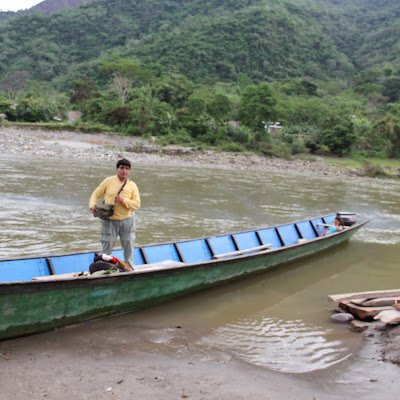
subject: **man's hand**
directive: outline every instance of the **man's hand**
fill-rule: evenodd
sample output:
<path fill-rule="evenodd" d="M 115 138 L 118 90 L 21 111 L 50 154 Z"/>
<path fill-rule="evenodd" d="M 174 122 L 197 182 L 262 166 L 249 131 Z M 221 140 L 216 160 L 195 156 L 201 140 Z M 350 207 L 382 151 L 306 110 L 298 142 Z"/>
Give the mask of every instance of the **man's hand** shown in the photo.
<path fill-rule="evenodd" d="M 94 208 L 91 208 L 89 209 L 91 213 L 95 218 L 96 216 L 96 208 L 92 207 Z"/>
<path fill-rule="evenodd" d="M 117 195 L 115 198 L 115 202 L 123 204 L 124 200 L 124 199 L 121 195 Z"/>

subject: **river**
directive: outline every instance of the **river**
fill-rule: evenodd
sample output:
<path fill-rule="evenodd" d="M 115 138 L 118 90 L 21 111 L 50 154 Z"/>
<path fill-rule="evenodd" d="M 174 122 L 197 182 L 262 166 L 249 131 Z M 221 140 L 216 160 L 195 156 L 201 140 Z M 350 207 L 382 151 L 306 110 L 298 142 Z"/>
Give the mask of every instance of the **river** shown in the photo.
<path fill-rule="evenodd" d="M 317 376 L 323 371 L 323 382 L 341 383 L 343 393 L 355 382 L 361 382 L 358 394 L 365 397 L 368 390 L 377 390 L 373 387 L 376 373 L 391 387 L 383 399 L 391 399 L 391 390 L 400 388 L 392 379 L 399 367 L 387 365 L 367 376 L 374 361 L 363 354 L 361 335 L 328 321 L 333 306 L 326 297 L 330 294 L 370 290 L 399 288 L 400 224 L 400 181 L 289 175 L 207 168 L 187 168 L 133 164 L 131 176 L 141 191 L 142 208 L 137 214 L 137 242 L 141 244 L 218 234 L 267 224 L 272 225 L 337 211 L 355 211 L 360 219 L 369 218 L 370 222 L 348 243 L 324 254 L 284 266 L 276 270 L 178 299 L 140 312 L 94 322 L 90 326 L 107 333 L 110 329 L 130 332 L 132 349 L 160 346 L 166 351 L 178 351 L 183 340 L 191 346 L 220 352 L 257 367 L 284 373 Z M 71 252 L 86 250 L 99 250 L 99 221 L 93 218 L 87 210 L 88 196 L 101 180 L 114 172 L 114 164 L 95 161 L 26 157 L 16 159 L 2 155 L 0 159 L 1 176 L 0 221 L 0 258 Z M 88 328 L 84 325 L 67 333 L 83 335 Z M 347 370 L 345 378 L 338 372 Z"/>

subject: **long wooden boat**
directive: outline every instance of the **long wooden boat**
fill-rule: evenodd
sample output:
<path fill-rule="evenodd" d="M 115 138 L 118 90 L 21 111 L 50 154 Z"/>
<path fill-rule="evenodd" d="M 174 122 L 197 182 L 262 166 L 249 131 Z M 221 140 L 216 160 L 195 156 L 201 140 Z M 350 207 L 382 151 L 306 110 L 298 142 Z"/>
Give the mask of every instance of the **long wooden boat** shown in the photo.
<path fill-rule="evenodd" d="M 323 229 L 335 219 L 335 213 L 325 216 L 272 227 L 266 226 L 246 231 L 210 237 L 141 246 L 134 249 L 135 270 L 131 272 L 98 276 L 90 275 L 87 271 L 94 258 L 94 252 L 30 258 L 0 260 L 0 340 L 37 333 L 99 317 L 136 310 L 177 296 L 269 269 L 288 262 L 320 252 L 349 240 L 354 233 L 368 221 L 354 222 L 338 233 L 322 236 Z M 122 250 L 117 250 L 114 255 L 122 258 Z"/>

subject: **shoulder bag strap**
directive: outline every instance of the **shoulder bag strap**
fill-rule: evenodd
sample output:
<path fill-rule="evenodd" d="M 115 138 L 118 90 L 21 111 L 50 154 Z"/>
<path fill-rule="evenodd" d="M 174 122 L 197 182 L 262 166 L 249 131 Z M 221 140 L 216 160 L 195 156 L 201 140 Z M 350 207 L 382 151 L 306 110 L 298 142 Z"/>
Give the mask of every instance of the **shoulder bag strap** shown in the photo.
<path fill-rule="evenodd" d="M 117 195 L 118 196 L 122 191 L 128 180 L 129 179 L 126 179 L 119 191 Z"/>

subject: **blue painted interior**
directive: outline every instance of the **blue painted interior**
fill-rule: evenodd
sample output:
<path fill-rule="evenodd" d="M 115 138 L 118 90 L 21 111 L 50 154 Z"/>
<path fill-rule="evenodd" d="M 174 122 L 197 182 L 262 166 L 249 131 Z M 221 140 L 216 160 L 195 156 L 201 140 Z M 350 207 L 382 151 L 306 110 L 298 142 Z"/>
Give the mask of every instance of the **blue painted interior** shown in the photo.
<path fill-rule="evenodd" d="M 48 267 L 47 262 L 45 258 L 36 258 L 34 259 L 17 260 L 9 261 L 5 261 L 1 262 L 0 271 L 0 282 L 30 281 L 34 277 L 45 276 L 50 274 L 50 271 Z"/>
<path fill-rule="evenodd" d="M 201 240 L 196 240 L 176 243 L 186 263 L 195 263 L 207 261 L 211 260 L 212 256 L 210 251 L 204 239 L 199 239 Z"/>
<path fill-rule="evenodd" d="M 123 249 L 117 249 L 119 250 L 114 250 L 112 253 L 112 255 L 119 259 L 123 260 L 124 258 L 124 254 Z"/>
<path fill-rule="evenodd" d="M 277 228 L 285 245 L 291 245 L 297 243 L 300 237 L 295 227 L 295 224 L 287 224 L 289 225 L 284 225 Z"/>
<path fill-rule="evenodd" d="M 0 267 L 0 282 L 30 281 L 33 278 L 37 276 L 45 276 L 50 274 L 50 271 L 48 267 L 47 262 L 45 258 L 33 258 L 26 260 L 21 260 L 5 261 L 1 262 Z"/>
<path fill-rule="evenodd" d="M 226 235 L 224 236 L 212 237 L 208 239 L 210 246 L 212 249 L 215 255 L 224 254 L 222 253 L 232 252 L 237 250 L 234 243 L 232 238 L 231 235 Z"/>
<path fill-rule="evenodd" d="M 81 254 L 51 257 L 56 274 L 61 274 L 88 271 L 90 265 L 94 260 L 94 253 L 87 253 L 85 254 Z"/>
<path fill-rule="evenodd" d="M 318 236 L 321 236 L 322 233 L 325 228 L 324 226 L 319 225 L 317 224 L 322 224 L 326 223 L 321 219 L 323 218 L 314 218 L 316 219 L 312 219 L 311 222 L 317 231 L 318 232 Z"/>
<path fill-rule="evenodd" d="M 240 251 L 265 244 L 271 244 L 274 249 L 282 246 L 277 230 L 281 236 L 285 246 L 296 243 L 300 237 L 296 229 L 296 224 L 303 238 L 311 240 L 316 237 L 313 225 L 320 236 L 325 228 L 322 224 L 329 224 L 334 221 L 335 213 L 322 218 L 316 218 L 309 221 L 302 221 L 295 224 L 288 224 L 276 228 L 272 227 L 258 230 L 260 240 L 255 232 L 244 232 L 209 238 L 208 242 L 215 255 L 236 251 L 235 241 Z M 199 263 L 211 260 L 213 257 L 205 239 L 196 239 L 175 244 L 166 244 L 142 247 L 149 264 L 167 260 L 181 261 L 177 249 L 178 248 L 186 263 Z M 4 261 L 0 262 L 0 282 L 14 282 L 30 280 L 35 277 L 51 275 L 46 258 L 21 259 L 20 260 Z M 56 273 L 60 274 L 87 271 L 94 258 L 94 253 L 57 256 L 51 258 Z M 134 264 L 139 265 L 146 263 L 139 248 L 134 248 Z M 117 250 L 112 253 L 118 258 L 123 259 L 123 250 Z"/>
<path fill-rule="evenodd" d="M 166 244 L 164 245 L 160 245 L 148 246 L 141 248 L 145 254 L 148 263 L 155 263 L 167 260 L 181 261 L 174 245 L 175 244 Z"/>
<path fill-rule="evenodd" d="M 336 216 L 335 214 L 331 214 L 333 215 L 329 215 L 324 217 L 323 218 L 325 222 L 325 223 L 329 224 L 333 223 Z"/>
<path fill-rule="evenodd" d="M 303 221 L 298 223 L 297 222 L 297 227 L 298 227 L 304 239 L 310 240 L 315 238 L 316 236 L 316 234 L 310 222 L 311 221 Z"/>
<path fill-rule="evenodd" d="M 134 248 L 134 252 L 133 261 L 135 265 L 140 265 L 145 264 L 145 261 L 139 248 Z"/>
<path fill-rule="evenodd" d="M 137 265 L 145 264 L 143 257 L 139 248 L 134 248 L 133 255 L 133 262 L 136 266 Z M 114 250 L 112 253 L 115 257 L 121 260 L 124 260 L 124 254 L 123 249 L 117 249 L 119 250 Z"/>
<path fill-rule="evenodd" d="M 234 238 L 238 246 L 239 250 L 242 250 L 260 246 L 261 244 L 255 232 L 246 232 L 242 233 L 238 233 L 233 235 Z"/>
<path fill-rule="evenodd" d="M 262 241 L 262 244 L 272 244 L 272 248 L 277 248 L 282 247 L 282 245 L 278 235 L 274 227 L 270 228 L 264 229 L 258 231 L 260 237 Z"/>

